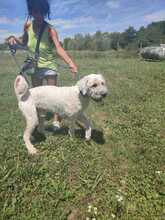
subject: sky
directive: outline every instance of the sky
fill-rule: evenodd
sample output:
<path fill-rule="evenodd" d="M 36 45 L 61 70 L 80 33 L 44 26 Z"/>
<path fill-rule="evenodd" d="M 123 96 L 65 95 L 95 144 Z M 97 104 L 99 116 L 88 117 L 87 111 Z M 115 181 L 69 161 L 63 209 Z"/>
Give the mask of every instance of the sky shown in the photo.
<path fill-rule="evenodd" d="M 50 0 L 51 10 L 51 19 L 49 22 L 53 25 L 57 32 L 61 41 L 67 37 L 71 37 L 78 33 L 82 33 L 84 35 L 88 33 L 93 34 L 99 30 L 103 32 L 121 32 L 125 30 L 130 26 L 133 26 L 137 31 L 141 26 L 145 27 L 152 22 L 158 21 L 165 20 L 165 0 Z M 20 36 L 23 30 L 23 26 L 27 17 L 27 13 L 26 0 L 0 0 L 0 43 L 2 43 L 7 36 L 12 35 Z"/>

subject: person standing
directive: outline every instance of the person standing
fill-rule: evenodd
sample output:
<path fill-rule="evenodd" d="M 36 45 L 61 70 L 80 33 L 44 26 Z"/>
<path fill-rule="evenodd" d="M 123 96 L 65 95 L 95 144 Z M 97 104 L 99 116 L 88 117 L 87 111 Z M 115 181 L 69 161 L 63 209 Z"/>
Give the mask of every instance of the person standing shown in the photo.
<path fill-rule="evenodd" d="M 64 49 L 59 41 L 58 34 L 54 27 L 45 20 L 46 18 L 50 19 L 50 5 L 48 0 L 27 0 L 28 18 L 24 26 L 24 31 L 23 36 L 19 38 L 12 36 L 8 38 L 8 42 L 10 45 L 19 44 L 28 46 L 29 50 L 35 53 L 36 46 L 38 37 L 42 27 L 45 24 L 44 30 L 42 34 L 39 49 L 39 55 L 36 72 L 31 76 L 32 84 L 33 87 L 39 86 L 43 85 L 43 80 L 45 79 L 48 85 L 56 85 L 58 76 L 57 71 L 57 67 L 55 55 L 55 51 L 63 61 L 64 60 L 69 66 L 74 79 L 77 73 L 77 66 L 71 58 Z M 54 130 L 60 128 L 60 117 L 55 113 L 53 124 Z"/>

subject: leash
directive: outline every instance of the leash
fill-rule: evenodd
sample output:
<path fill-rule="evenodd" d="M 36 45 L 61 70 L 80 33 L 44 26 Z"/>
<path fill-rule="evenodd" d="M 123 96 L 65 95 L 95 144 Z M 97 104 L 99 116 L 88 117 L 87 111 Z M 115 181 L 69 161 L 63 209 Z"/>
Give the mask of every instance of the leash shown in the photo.
<path fill-rule="evenodd" d="M 39 48 L 41 40 L 44 30 L 47 25 L 47 23 L 45 22 L 43 22 L 37 38 L 37 41 L 35 50 L 34 59 L 33 58 L 28 56 L 28 58 L 24 61 L 24 65 L 20 66 L 18 61 L 17 60 L 15 55 L 18 48 L 19 48 L 23 49 L 24 47 L 20 46 L 22 45 L 16 44 L 12 45 L 8 44 L 11 54 L 16 65 L 19 70 L 19 75 L 22 75 L 25 79 L 28 84 L 29 88 L 30 87 L 30 83 L 27 77 L 26 70 L 31 69 L 33 69 L 35 74 L 35 72 L 37 67 L 39 56 L 39 52 L 40 54 Z"/>
<path fill-rule="evenodd" d="M 17 75 L 22 75 L 25 79 L 29 86 L 30 88 L 31 86 L 31 84 L 27 76 L 26 71 L 26 66 L 27 66 L 31 63 L 31 59 L 33 59 L 29 56 L 30 57 L 26 60 L 26 64 L 22 65 L 20 65 L 16 57 L 17 48 L 18 49 L 20 49 L 28 51 L 30 53 L 32 53 L 28 48 L 20 45 L 12 45 L 8 44 L 10 52 L 11 55 L 19 71 L 19 74 Z M 69 70 L 70 72 L 70 67 L 69 69 L 68 65 L 59 63 L 60 62 L 56 62 L 56 63 L 58 67 L 58 69 Z M 73 80 L 74 84 L 73 82 L 74 86 L 80 78 L 81 73 L 77 73 L 75 78 Z M 58 82 L 59 86 L 64 86 L 62 82 L 68 82 L 68 80 L 60 80 L 60 78 L 59 76 Z M 60 72 L 59 70 L 58 72 Z M 70 80 L 69 81 L 70 83 Z"/>
<path fill-rule="evenodd" d="M 29 87 L 31 87 L 31 85 L 25 72 L 24 71 L 24 66 L 21 66 L 18 61 L 15 55 L 16 55 L 16 50 L 17 52 L 18 45 L 12 45 L 8 44 L 10 52 L 11 55 L 19 71 L 19 74 L 17 75 L 22 75 L 25 79 L 28 84 Z M 25 47 L 20 47 L 22 49 Z"/>

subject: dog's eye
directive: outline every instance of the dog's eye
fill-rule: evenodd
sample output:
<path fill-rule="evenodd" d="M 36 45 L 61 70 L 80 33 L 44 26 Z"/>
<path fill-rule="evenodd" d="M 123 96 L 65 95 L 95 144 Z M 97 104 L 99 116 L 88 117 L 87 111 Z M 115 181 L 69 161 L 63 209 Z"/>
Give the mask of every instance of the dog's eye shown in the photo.
<path fill-rule="evenodd" d="M 104 85 L 106 83 L 102 82 L 101 85 Z"/>
<path fill-rule="evenodd" d="M 93 87 L 97 87 L 97 84 L 96 83 L 91 86 Z"/>

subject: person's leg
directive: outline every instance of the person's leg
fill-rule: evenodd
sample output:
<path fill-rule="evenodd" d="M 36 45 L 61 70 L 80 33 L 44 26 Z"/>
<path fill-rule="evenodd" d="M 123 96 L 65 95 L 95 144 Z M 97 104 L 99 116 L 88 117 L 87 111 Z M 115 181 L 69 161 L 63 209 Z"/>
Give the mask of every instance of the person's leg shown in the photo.
<path fill-rule="evenodd" d="M 52 86 L 57 85 L 57 75 L 50 75 L 46 76 L 47 85 L 54 85 Z M 60 124 L 61 120 L 60 116 L 58 114 L 54 114 L 53 123 L 55 129 L 58 128 L 56 129 L 60 128 Z"/>
<path fill-rule="evenodd" d="M 57 75 L 48 75 L 46 76 L 47 84 L 48 85 L 54 85 L 52 86 L 57 85 Z"/>
<path fill-rule="evenodd" d="M 34 87 L 41 86 L 43 83 L 43 79 L 39 78 L 35 75 L 32 75 L 31 78 L 32 83 L 32 87 Z"/>

